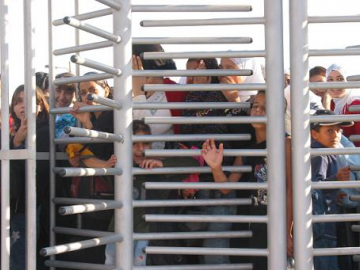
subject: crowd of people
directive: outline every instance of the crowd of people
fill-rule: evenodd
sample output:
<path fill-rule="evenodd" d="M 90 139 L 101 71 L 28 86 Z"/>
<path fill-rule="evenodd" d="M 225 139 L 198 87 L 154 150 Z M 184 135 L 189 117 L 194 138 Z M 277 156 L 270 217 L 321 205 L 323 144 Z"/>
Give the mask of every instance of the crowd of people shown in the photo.
<path fill-rule="evenodd" d="M 161 142 L 133 142 L 133 166 L 149 170 L 153 168 L 176 167 L 208 166 L 212 172 L 197 174 L 137 175 L 133 177 L 133 200 L 182 200 L 251 198 L 251 205 L 222 205 L 182 207 L 159 207 L 133 208 L 134 233 L 163 232 L 192 232 L 203 231 L 222 232 L 252 230 L 252 238 L 219 238 L 176 240 L 134 240 L 134 266 L 160 265 L 253 263 L 254 270 L 267 270 L 267 257 L 233 257 L 222 255 L 188 256 L 176 254 L 172 255 L 146 255 L 143 247 L 152 246 L 203 247 L 214 248 L 267 248 L 267 225 L 254 223 L 198 222 L 159 223 L 147 222 L 142 218 L 146 214 L 236 215 L 267 215 L 267 191 L 262 189 L 249 191 L 221 189 L 217 190 L 196 189 L 173 190 L 145 190 L 143 182 L 267 182 L 267 157 L 242 156 L 232 157 L 222 155 L 224 149 L 266 149 L 266 123 L 240 124 L 145 124 L 143 119 L 149 116 L 158 117 L 171 116 L 200 117 L 223 116 L 229 117 L 246 116 L 266 116 L 266 92 L 262 91 L 165 91 L 143 92 L 142 84 L 176 84 L 171 79 L 162 77 L 133 77 L 133 102 L 250 102 L 251 109 L 167 109 L 133 110 L 133 135 L 195 134 L 210 135 L 207 141 Z M 94 80 L 85 82 L 54 85 L 55 108 L 70 107 L 69 113 L 55 116 L 55 138 L 69 138 L 64 131 L 64 127 L 73 127 L 80 123 L 83 128 L 110 133 L 114 133 L 114 116 L 112 111 L 94 112 L 81 112 L 80 107 L 98 105 L 88 99 L 88 93 L 111 99 L 113 90 L 105 80 Z M 25 161 L 11 161 L 11 270 L 25 269 Z M 186 77 L 179 81 L 184 84 L 221 84 L 266 83 L 260 64 L 253 58 L 222 58 L 219 63 L 217 59 L 189 59 L 186 66 L 187 70 L 220 69 L 253 69 L 253 76 L 196 77 Z M 113 143 L 100 143 L 78 144 L 72 143 L 57 145 L 57 150 L 67 153 L 68 161 L 57 161 L 57 167 L 112 168 L 123 157 L 114 155 Z M 108 176 L 62 178 L 56 177 L 56 197 L 104 199 L 113 199 L 114 177 Z M 351 114 L 349 107 L 360 104 L 360 95 L 352 89 L 313 89 L 310 95 L 311 113 L 317 115 L 332 115 Z M 311 124 L 312 148 L 356 147 L 348 138 L 360 132 L 360 122 L 321 122 Z M 359 180 L 360 175 L 350 170 L 350 165 L 360 164 L 360 156 L 336 155 L 312 156 L 312 181 Z M 293 255 L 292 222 L 291 146 L 291 127 L 290 72 L 284 72 L 284 98 L 279 96 L 279 102 L 285 102 L 284 120 L 287 124 L 284 139 L 286 151 L 287 244 L 287 254 L 290 259 Z M 36 175 L 37 197 L 37 229 L 38 249 L 49 246 L 49 160 L 38 160 Z M 313 214 L 318 215 L 356 211 L 357 203 L 350 200 L 349 196 L 357 193 L 357 189 L 333 189 L 329 190 L 312 190 Z M 49 152 L 49 81 L 47 73 L 37 74 L 36 105 L 37 152 Z M 352 246 L 360 244 L 351 235 L 349 223 L 315 223 L 313 230 L 315 248 Z M 25 113 L 24 85 L 20 85 L 14 92 L 11 102 L 11 149 L 24 149 L 27 133 L 27 119 Z M 62 260 L 113 265 L 115 257 L 114 244 L 59 255 Z M 133 47 L 133 70 L 176 70 L 176 63 L 172 60 L 141 60 L 141 53 L 151 51 L 164 51 L 160 45 L 138 45 Z M 114 224 L 113 210 L 81 214 L 81 229 L 113 232 Z M 334 64 L 327 68 L 316 66 L 309 71 L 310 82 L 345 82 L 347 75 L 343 67 Z M 325 256 L 314 258 L 315 270 L 353 270 L 354 264 L 349 256 Z M 149 158 L 144 155 L 144 150 L 151 149 L 201 149 L 201 156 L 187 157 Z M 72 216 L 57 216 L 57 226 L 77 228 L 79 220 Z M 250 134 L 250 140 L 218 140 L 216 134 Z M 72 242 L 87 239 L 79 236 L 57 235 L 57 244 Z M 245 173 L 229 172 L 223 166 L 237 166 L 250 165 L 253 171 Z M 56 79 L 74 77 L 70 72 L 56 75 Z M 37 269 L 45 269 L 44 260 L 39 257 Z M 84 75 L 97 74 L 93 72 Z"/>

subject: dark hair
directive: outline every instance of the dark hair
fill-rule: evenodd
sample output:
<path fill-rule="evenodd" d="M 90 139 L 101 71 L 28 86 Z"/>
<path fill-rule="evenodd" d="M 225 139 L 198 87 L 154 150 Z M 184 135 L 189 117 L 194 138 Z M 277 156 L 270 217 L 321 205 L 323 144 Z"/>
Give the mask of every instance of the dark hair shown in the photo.
<path fill-rule="evenodd" d="M 40 90 L 44 91 L 48 89 L 49 89 L 49 74 L 44 72 L 37 72 L 35 73 L 36 79 L 36 86 L 41 89 Z"/>
<path fill-rule="evenodd" d="M 203 59 L 199 59 L 192 58 L 188 59 L 187 63 L 194 61 L 197 61 L 195 62 L 200 63 L 201 60 L 205 62 L 204 63 L 206 67 L 206 69 L 219 69 L 219 65 L 216 59 L 215 58 Z M 211 78 L 211 82 L 212 84 L 216 84 L 220 83 L 219 78 L 218 76 L 212 76 Z"/>
<path fill-rule="evenodd" d="M 97 80 L 90 80 L 101 86 L 102 88 L 106 90 L 107 89 L 109 94 L 107 98 L 111 99 L 113 98 L 112 94 L 113 92 L 107 81 L 108 80 L 103 79 L 99 79 Z M 100 74 L 97 72 L 88 72 L 83 75 L 83 76 L 87 75 L 91 75 Z M 80 86 L 81 82 L 80 81 L 77 85 L 80 91 Z"/>
<path fill-rule="evenodd" d="M 310 78 L 314 76 L 320 75 L 325 77 L 326 75 L 326 68 L 325 68 L 321 66 L 316 66 L 312 68 L 309 72 L 309 76 Z"/>
<path fill-rule="evenodd" d="M 177 68 L 175 63 L 173 59 L 157 59 L 155 60 L 142 60 L 144 70 L 176 70 Z M 143 53 L 146 52 L 164 52 L 164 50 L 160 44 L 144 44 L 140 45 L 133 45 L 132 49 L 133 51 L 133 55 L 139 56 L 142 58 Z"/>
<path fill-rule="evenodd" d="M 151 130 L 149 126 L 150 125 L 145 124 L 143 120 L 133 120 L 133 125 L 132 123 L 133 131 L 133 135 L 134 135 L 140 132 L 145 132 L 143 133 L 147 134 L 151 135 Z"/>
<path fill-rule="evenodd" d="M 69 90 L 73 91 L 74 93 L 76 90 L 76 83 L 68 83 L 70 84 L 66 84 L 57 86 L 58 89 Z M 66 78 L 70 78 L 75 76 L 75 75 L 69 72 L 64 72 L 66 73 L 63 73 L 56 75 L 55 79 Z"/>
<path fill-rule="evenodd" d="M 40 88 L 36 88 L 36 104 L 41 106 L 42 110 L 39 114 L 38 114 L 36 119 L 40 121 L 43 121 L 48 119 L 50 109 L 46 99 L 43 93 Z M 16 101 L 21 92 L 24 92 L 25 88 L 24 85 L 19 85 L 16 89 L 13 94 L 11 102 L 10 111 L 11 116 L 14 121 L 14 128 L 16 132 L 20 126 L 21 122 L 21 121 L 16 115 L 14 111 L 14 108 L 16 104 Z"/>

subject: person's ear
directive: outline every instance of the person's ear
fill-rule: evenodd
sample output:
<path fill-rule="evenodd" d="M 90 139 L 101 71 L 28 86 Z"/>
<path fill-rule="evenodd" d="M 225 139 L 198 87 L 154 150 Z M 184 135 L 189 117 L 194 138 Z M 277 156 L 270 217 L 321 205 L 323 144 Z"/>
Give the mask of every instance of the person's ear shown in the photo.
<path fill-rule="evenodd" d="M 314 130 L 311 130 L 311 137 L 316 140 L 317 140 L 318 136 L 318 132 Z"/>

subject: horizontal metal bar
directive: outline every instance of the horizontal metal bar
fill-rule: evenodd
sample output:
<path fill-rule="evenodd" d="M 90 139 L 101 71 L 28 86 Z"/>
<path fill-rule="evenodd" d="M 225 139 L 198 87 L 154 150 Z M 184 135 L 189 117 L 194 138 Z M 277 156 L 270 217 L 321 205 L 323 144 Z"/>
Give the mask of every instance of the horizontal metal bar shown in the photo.
<path fill-rule="evenodd" d="M 358 15 L 354 16 L 309 16 L 308 18 L 308 22 L 311 23 L 341 23 L 356 22 L 360 22 L 360 16 Z"/>
<path fill-rule="evenodd" d="M 78 109 L 77 112 L 99 112 L 108 111 L 112 111 L 113 109 L 107 106 L 99 105 L 87 105 L 89 106 L 84 106 Z M 60 108 L 54 108 L 50 109 L 50 114 L 66 114 L 70 113 L 73 109 L 72 107 L 64 107 Z"/>
<path fill-rule="evenodd" d="M 83 137 L 95 138 L 116 142 L 121 142 L 123 141 L 123 137 L 124 136 L 115 134 L 104 132 L 93 130 L 85 129 L 83 128 L 73 127 L 68 126 L 64 128 L 64 133 L 70 135 L 78 136 Z"/>
<path fill-rule="evenodd" d="M 68 144 L 72 143 L 77 144 L 82 144 L 99 143 L 113 143 L 106 140 L 92 138 L 74 137 L 68 137 L 70 138 L 54 139 L 54 143 L 57 144 Z"/>
<path fill-rule="evenodd" d="M 221 189 L 242 190 L 248 190 L 267 189 L 268 185 L 267 183 L 245 183 L 241 182 L 233 183 L 228 182 L 218 183 L 212 182 L 190 183 L 183 183 L 163 182 L 159 183 L 155 182 L 146 182 L 142 185 L 144 185 L 145 189 L 151 190 L 152 189 L 158 190 L 167 189 L 165 190 L 172 189 L 200 189 L 217 190 Z"/>
<path fill-rule="evenodd" d="M 252 11 L 252 6 L 248 5 L 132 5 L 132 12 L 202 12 L 248 12 Z"/>
<path fill-rule="evenodd" d="M 360 225 L 352 225 L 351 228 L 352 231 L 355 232 L 360 232 Z"/>
<path fill-rule="evenodd" d="M 313 218 L 313 222 L 317 223 L 326 222 L 345 222 L 360 221 L 360 214 L 330 214 L 328 215 L 314 215 Z"/>
<path fill-rule="evenodd" d="M 115 43 L 119 43 L 121 41 L 121 37 L 108 32 L 101 29 L 85 23 L 72 17 L 64 17 L 63 22 L 64 20 L 64 23 L 73 27 L 84 31 L 109 40 Z"/>
<path fill-rule="evenodd" d="M 267 116 L 250 116 L 228 117 L 213 117 L 145 117 L 145 123 L 148 124 L 220 124 L 218 123 L 225 124 L 237 124 L 244 123 L 248 124 L 255 123 L 267 123 Z M 358 117 L 360 121 L 360 114 Z"/>
<path fill-rule="evenodd" d="M 56 56 L 68 54 L 73 53 L 86 51 L 98 49 L 105 48 L 113 46 L 113 42 L 109 41 L 102 41 L 100 42 L 86 44 L 75 46 L 59 49 L 53 51 L 53 54 Z"/>
<path fill-rule="evenodd" d="M 173 134 L 171 135 L 133 135 L 132 138 L 133 142 L 139 142 L 170 141 L 178 141 L 182 142 L 189 141 L 204 141 L 210 138 L 215 138 L 220 141 L 246 141 L 251 140 L 251 135 L 249 134 L 197 134 L 181 135 Z"/>
<path fill-rule="evenodd" d="M 90 204 L 77 205 L 69 206 L 64 206 L 60 207 L 58 211 L 60 215 L 69 215 L 85 213 L 101 211 L 121 208 L 123 206 L 122 202 L 121 202 L 114 201 L 110 203 L 100 202 L 102 203 Z"/>
<path fill-rule="evenodd" d="M 225 248 L 209 248 L 187 247 L 149 247 L 149 246 L 145 248 L 145 254 L 170 254 L 193 255 L 209 255 L 244 256 L 268 256 L 270 252 L 266 249 L 247 249 Z"/>
<path fill-rule="evenodd" d="M 135 270 L 249 270 L 253 269 L 253 268 L 252 264 L 224 264 L 208 265 L 210 264 L 202 265 L 194 264 L 192 265 L 181 265 L 175 266 L 177 265 L 156 266 L 140 266 L 132 268 Z"/>
<path fill-rule="evenodd" d="M 159 59 L 191 59 L 195 58 L 195 59 L 218 58 L 244 58 L 261 57 L 265 57 L 266 54 L 264 50 L 260 50 L 258 51 L 225 51 L 203 52 L 146 52 L 142 54 L 142 58 L 146 60 Z"/>
<path fill-rule="evenodd" d="M 313 148 L 315 149 L 311 149 L 311 155 L 315 156 L 324 155 L 355 155 L 360 154 L 360 148 Z"/>
<path fill-rule="evenodd" d="M 109 236 L 114 234 L 113 232 L 101 231 L 89 230 L 72 228 L 60 227 L 54 227 L 53 230 L 55 233 L 60 234 L 71 235 L 87 237 L 98 237 Z"/>
<path fill-rule="evenodd" d="M 203 102 L 205 103 L 199 102 L 145 102 L 133 102 L 133 109 L 138 110 L 164 109 L 250 109 L 252 103 L 246 102 Z"/>
<path fill-rule="evenodd" d="M 53 201 L 56 204 L 62 204 L 66 205 L 77 204 L 84 204 L 95 203 L 93 204 L 99 203 L 103 203 L 101 202 L 107 203 L 111 203 L 115 201 L 113 200 L 95 199 L 84 199 L 74 198 L 70 198 L 56 197 L 58 198 L 54 198 Z"/>
<path fill-rule="evenodd" d="M 163 84 L 159 85 L 145 84 L 142 88 L 144 92 L 151 91 L 231 91 L 236 90 L 240 91 L 257 90 L 266 90 L 266 83 L 255 83 L 253 84 L 188 84 L 180 85 L 176 84 L 170 85 L 165 85 Z"/>
<path fill-rule="evenodd" d="M 62 177 L 66 177 L 85 176 L 96 176 L 115 175 L 121 175 L 123 171 L 119 168 L 76 168 L 68 167 L 70 168 L 60 167 L 55 167 L 54 169 L 53 167 L 53 172 L 58 174 Z"/>
<path fill-rule="evenodd" d="M 322 50 L 310 50 L 309 52 L 309 56 L 347 56 L 360 55 L 360 49 L 324 49 Z"/>
<path fill-rule="evenodd" d="M 360 45 L 355 45 L 351 46 L 347 46 L 346 49 L 359 49 L 360 47 Z"/>
<path fill-rule="evenodd" d="M 349 200 L 355 202 L 360 202 L 360 196 L 358 195 L 353 195 L 349 197 Z"/>
<path fill-rule="evenodd" d="M 48 256 L 65 253 L 73 251 L 85 249 L 98 246 L 104 245 L 115 242 L 122 241 L 122 236 L 120 235 L 113 234 L 113 235 L 96 238 L 91 239 L 82 241 L 75 242 L 67 244 L 59 245 L 51 247 L 43 248 L 40 251 L 40 255 L 43 256 Z"/>
<path fill-rule="evenodd" d="M 330 115 L 332 116 L 326 115 L 312 116 L 310 117 L 310 121 L 311 123 L 322 122 L 329 122 L 329 123 L 333 122 L 337 122 L 356 121 L 360 121 L 360 114 L 358 115 Z"/>
<path fill-rule="evenodd" d="M 231 215 L 153 215 L 145 214 L 143 217 L 146 222 L 206 222 L 229 223 L 227 222 L 234 223 L 268 223 L 268 217 L 264 215 L 265 216 L 253 216 Z"/>
<path fill-rule="evenodd" d="M 316 256 L 329 256 L 348 255 L 353 255 L 360 254 L 360 247 L 346 247 L 342 248 L 315 248 L 313 251 L 313 255 Z"/>
<path fill-rule="evenodd" d="M 87 13 L 85 13 L 73 16 L 71 17 L 79 20 L 85 20 L 102 17 L 105 16 L 112 15 L 113 13 L 112 9 L 111 8 L 108 8 L 104 9 Z M 63 18 L 61 18 L 53 21 L 53 25 L 56 26 L 64 25 L 65 24 L 63 20 Z"/>
<path fill-rule="evenodd" d="M 122 72 L 120 69 L 109 66 L 92 60 L 80 57 L 79 55 L 72 55 L 70 59 L 72 60 L 70 61 L 76 64 L 81 65 L 95 69 L 108 73 L 109 73 L 116 76 L 120 76 Z"/>
<path fill-rule="evenodd" d="M 118 110 L 122 108 L 122 107 L 121 103 L 112 99 L 107 98 L 98 96 L 98 95 L 90 93 L 90 94 L 87 95 L 87 100 L 92 101 L 93 101 L 102 105 L 104 105 Z"/>
<path fill-rule="evenodd" d="M 152 168 L 151 170 L 147 169 L 137 168 L 133 168 L 132 173 L 133 171 L 133 175 L 143 175 L 174 174 L 183 174 L 204 173 L 211 173 L 211 169 L 208 167 L 175 167 L 171 168 L 170 167 L 166 168 Z M 247 173 L 252 171 L 252 170 L 251 166 L 230 166 L 226 167 L 223 167 L 223 171 L 224 170 L 231 172 L 238 172 Z"/>
<path fill-rule="evenodd" d="M 233 238 L 249 238 L 253 235 L 251 231 L 237 231 L 215 232 L 204 232 L 198 231 L 200 232 L 182 232 L 160 233 L 134 233 L 133 237 L 135 241 L 136 240 L 163 240 L 184 239 L 200 239 Z"/>
<path fill-rule="evenodd" d="M 360 75 L 352 75 L 354 76 L 349 76 L 347 77 L 347 81 L 360 81 Z"/>
<path fill-rule="evenodd" d="M 197 26 L 230 25 L 241 25 L 260 24 L 264 24 L 266 20 L 262 17 L 256 17 L 252 18 L 223 18 L 207 19 L 173 20 L 144 20 L 139 23 L 143 27 L 156 27 L 189 26 Z"/>
<path fill-rule="evenodd" d="M 18 160 L 27 159 L 31 157 L 30 153 L 29 155 L 29 150 L 25 149 L 20 149 L 22 150 L 1 150 L 0 153 L 0 160 Z"/>
<path fill-rule="evenodd" d="M 197 76 L 250 76 L 254 73 L 253 72 L 252 70 L 239 69 L 229 70 L 222 69 L 219 69 L 215 70 L 134 70 L 133 69 L 132 76 L 139 77 L 176 77 Z"/>
<path fill-rule="evenodd" d="M 193 200 L 188 200 L 137 200 L 133 201 L 133 207 L 135 208 L 150 207 L 175 207 L 182 206 L 180 207 L 191 206 L 200 206 L 233 205 L 251 205 L 253 200 L 249 199 L 211 199 L 205 200 L 197 199 Z"/>
<path fill-rule="evenodd" d="M 349 107 L 349 112 L 360 112 L 360 105 L 353 105 Z"/>
<path fill-rule="evenodd" d="M 120 10 L 121 9 L 121 5 L 117 2 L 116 2 L 113 0 L 96 0 L 96 1 L 101 3 L 107 6 L 116 10 Z"/>
<path fill-rule="evenodd" d="M 114 270 L 114 266 L 110 265 L 94 264 L 85 263 L 75 262 L 62 261 L 54 260 L 47 260 L 46 262 L 45 260 L 45 265 L 49 267 L 63 268 L 68 269 L 75 269 L 94 270 Z"/>
<path fill-rule="evenodd" d="M 145 156 L 160 157 L 183 156 L 181 157 L 188 156 L 197 156 L 201 155 L 201 150 L 177 150 L 173 149 L 163 150 L 149 149 L 151 150 L 145 150 Z M 265 149 L 251 149 L 247 150 L 241 149 L 225 149 L 224 152 L 224 156 L 266 156 L 267 154 L 267 150 Z"/>
<path fill-rule="evenodd" d="M 72 77 L 55 79 L 54 82 L 55 85 L 61 85 L 66 84 L 83 82 L 101 80 L 114 78 L 112 74 L 105 73 L 101 73 L 99 74 L 93 74 L 81 76 L 76 76 Z"/>
<path fill-rule="evenodd" d="M 177 44 L 175 45 L 182 44 L 243 44 L 252 43 L 253 39 L 249 37 L 153 37 L 134 37 L 133 40 L 133 44 L 139 45 L 140 44 Z"/>
<path fill-rule="evenodd" d="M 331 189 L 350 188 L 360 188 L 360 181 L 322 181 L 318 182 L 313 182 L 311 183 L 312 189 Z"/>
<path fill-rule="evenodd" d="M 356 88 L 360 88 L 360 82 L 330 82 L 326 83 L 316 82 L 314 83 L 310 83 L 310 89 L 339 89 Z"/>
<path fill-rule="evenodd" d="M 351 171 L 360 171 L 360 165 L 351 165 L 350 168 Z"/>

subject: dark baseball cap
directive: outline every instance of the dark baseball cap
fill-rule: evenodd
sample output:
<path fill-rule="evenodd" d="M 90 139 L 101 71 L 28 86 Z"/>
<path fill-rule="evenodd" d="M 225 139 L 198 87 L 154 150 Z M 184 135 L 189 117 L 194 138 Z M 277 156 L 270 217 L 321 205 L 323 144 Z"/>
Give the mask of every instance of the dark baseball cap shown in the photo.
<path fill-rule="evenodd" d="M 311 123 L 310 128 L 313 129 L 314 129 L 319 126 L 329 126 L 338 125 L 342 127 L 349 127 L 354 125 L 354 122 L 350 121 L 338 122 L 340 121 L 336 121 L 332 122 L 317 122 Z M 317 116 L 324 115 L 334 116 L 336 115 L 333 111 L 329 110 L 316 110 L 313 116 Z"/>

